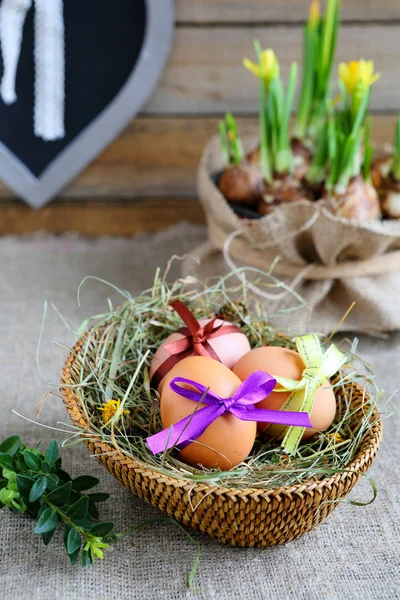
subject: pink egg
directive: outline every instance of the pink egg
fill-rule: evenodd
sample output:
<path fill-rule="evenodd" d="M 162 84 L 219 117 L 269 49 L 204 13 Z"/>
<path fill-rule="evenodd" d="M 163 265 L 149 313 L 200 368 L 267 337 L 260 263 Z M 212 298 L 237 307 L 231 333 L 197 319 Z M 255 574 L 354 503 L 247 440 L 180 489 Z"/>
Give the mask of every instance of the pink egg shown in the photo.
<path fill-rule="evenodd" d="M 240 358 L 250 351 L 250 345 L 246 336 L 242 332 L 236 333 L 228 333 L 215 338 L 207 339 L 210 345 L 216 353 L 222 363 L 231 370 Z M 176 332 L 170 335 L 161 345 L 157 350 L 152 360 L 150 368 L 150 380 L 161 364 L 162 364 L 171 356 L 170 352 L 165 348 L 165 345 L 184 338 L 183 334 Z M 216 327 L 223 323 L 222 329 L 232 324 L 217 318 L 215 324 Z M 202 327 L 212 320 L 212 319 L 202 319 L 198 321 Z M 156 389 L 161 393 L 165 378 L 165 375 Z M 192 351 L 191 356 L 195 355 Z"/>

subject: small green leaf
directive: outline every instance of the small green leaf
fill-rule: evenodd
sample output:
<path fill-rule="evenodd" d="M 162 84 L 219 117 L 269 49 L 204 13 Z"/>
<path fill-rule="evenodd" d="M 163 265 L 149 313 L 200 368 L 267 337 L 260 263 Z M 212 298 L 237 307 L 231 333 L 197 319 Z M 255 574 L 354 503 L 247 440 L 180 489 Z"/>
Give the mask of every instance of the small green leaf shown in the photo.
<path fill-rule="evenodd" d="M 49 444 L 47 449 L 45 455 L 44 459 L 49 466 L 52 467 L 56 462 L 59 456 L 59 453 L 58 444 L 56 440 L 52 440 Z"/>
<path fill-rule="evenodd" d="M 54 528 L 54 529 L 45 533 L 41 534 L 42 535 L 42 539 L 45 545 L 47 546 L 50 542 L 56 530 L 56 528 Z"/>
<path fill-rule="evenodd" d="M 92 488 L 96 486 L 99 482 L 97 478 L 89 476 L 80 476 L 73 480 L 73 489 L 76 491 L 84 491 Z"/>
<path fill-rule="evenodd" d="M 0 466 L 9 470 L 13 470 L 13 462 L 12 457 L 8 454 L 4 452 L 0 452 Z"/>
<path fill-rule="evenodd" d="M 89 494 L 89 500 L 92 502 L 102 502 L 108 500 L 110 497 L 110 495 L 106 493 L 91 493 L 93 494 Z"/>
<path fill-rule="evenodd" d="M 0 492 L 0 504 L 8 505 L 15 497 L 16 493 L 13 491 L 6 488 L 3 488 Z"/>
<path fill-rule="evenodd" d="M 90 554 L 91 553 L 87 550 L 83 550 L 81 556 L 81 564 L 83 568 L 85 568 L 91 564 L 92 564 L 92 560 Z"/>
<path fill-rule="evenodd" d="M 40 441 L 34 448 L 30 448 L 27 450 L 29 450 L 34 454 L 42 461 L 44 460 L 44 456 L 43 455 L 40 451 L 39 449 L 39 445 L 42 443 Z"/>
<path fill-rule="evenodd" d="M 61 469 L 59 469 L 57 473 L 60 479 L 66 482 L 71 481 L 72 479 L 69 474 L 65 471 Z"/>
<path fill-rule="evenodd" d="M 21 446 L 21 441 L 19 437 L 20 436 L 15 435 L 8 438 L 3 441 L 0 445 L 0 453 L 4 453 L 7 454 L 12 457 L 17 453 Z"/>
<path fill-rule="evenodd" d="M 56 506 L 61 506 L 65 504 L 68 500 L 71 494 L 72 488 L 72 482 L 69 482 L 56 489 L 49 494 L 48 494 L 47 498 L 50 502 Z"/>
<path fill-rule="evenodd" d="M 35 481 L 33 478 L 23 475 L 17 475 L 16 480 L 19 492 L 25 497 L 29 497 L 30 491 Z"/>
<path fill-rule="evenodd" d="M 94 526 L 91 530 L 91 535 L 93 535 L 99 537 L 104 537 L 108 535 L 114 528 L 114 523 L 110 522 L 105 522 L 103 523 L 99 523 Z"/>
<path fill-rule="evenodd" d="M 66 548 L 69 555 L 74 554 L 81 546 L 81 538 L 79 534 L 75 529 L 71 529 L 69 532 L 67 539 L 67 544 Z"/>
<path fill-rule="evenodd" d="M 16 472 L 23 473 L 26 471 L 26 465 L 24 460 L 22 454 L 18 453 L 19 454 L 15 455 L 14 460 L 15 468 Z"/>
<path fill-rule="evenodd" d="M 47 508 L 41 515 L 35 526 L 34 533 L 38 534 L 42 534 L 51 531 L 57 527 L 58 521 L 58 517 L 56 513 L 51 508 Z"/>
<path fill-rule="evenodd" d="M 41 471 L 46 475 L 50 473 L 50 468 L 49 464 L 45 461 L 42 461 L 41 466 Z"/>
<path fill-rule="evenodd" d="M 51 491 L 55 490 L 59 483 L 59 479 L 58 476 L 53 473 L 47 476 L 48 486 L 48 490 Z"/>
<path fill-rule="evenodd" d="M 72 529 L 73 528 L 65 524 L 63 531 L 63 538 L 65 547 L 67 550 L 67 542 L 69 533 Z"/>
<path fill-rule="evenodd" d="M 80 551 L 80 547 L 71 554 L 68 554 L 68 538 L 71 531 L 73 531 L 73 528 L 69 526 L 65 525 L 63 533 L 64 545 L 72 565 L 76 564 Z"/>
<path fill-rule="evenodd" d="M 93 526 L 93 524 L 90 520 L 86 518 L 82 519 L 78 519 L 74 518 L 73 521 L 74 525 L 79 527 L 83 529 L 86 532 L 90 532 Z"/>
<path fill-rule="evenodd" d="M 72 565 L 75 565 L 77 562 L 79 556 L 80 550 L 80 548 L 78 548 L 74 553 L 70 554 L 68 554 L 68 556 Z"/>
<path fill-rule="evenodd" d="M 38 519 L 39 519 L 43 512 L 46 510 L 47 506 L 42 500 L 38 510 L 36 517 Z"/>
<path fill-rule="evenodd" d="M 24 453 L 24 459 L 26 464 L 28 468 L 34 471 L 40 471 L 41 465 L 42 462 L 40 458 L 37 454 L 30 450 L 25 450 Z"/>
<path fill-rule="evenodd" d="M 15 482 L 16 480 L 16 472 L 13 470 L 11 470 L 4 468 L 2 472 L 3 477 L 11 482 Z"/>
<path fill-rule="evenodd" d="M 36 480 L 32 487 L 30 491 L 29 498 L 29 502 L 32 503 L 38 500 L 42 495 L 45 491 L 47 486 L 47 481 L 46 477 L 43 477 L 37 480 Z"/>
<path fill-rule="evenodd" d="M 95 503 L 89 500 L 89 510 L 88 508 L 89 514 L 92 518 L 97 520 L 99 516 L 99 514 L 96 506 Z"/>
<path fill-rule="evenodd" d="M 86 517 L 88 512 L 88 508 L 89 502 L 88 496 L 82 496 L 78 501 L 69 508 L 67 512 L 67 516 L 72 519 L 76 518 L 77 519 L 82 519 Z"/>

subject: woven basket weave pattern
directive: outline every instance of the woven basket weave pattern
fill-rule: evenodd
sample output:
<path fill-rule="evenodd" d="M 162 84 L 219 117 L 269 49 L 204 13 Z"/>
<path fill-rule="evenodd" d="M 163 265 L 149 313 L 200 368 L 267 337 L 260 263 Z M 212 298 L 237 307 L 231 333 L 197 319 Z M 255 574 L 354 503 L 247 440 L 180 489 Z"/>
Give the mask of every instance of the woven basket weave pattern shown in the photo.
<path fill-rule="evenodd" d="M 362 473 L 366 472 L 376 455 L 382 436 L 382 424 L 376 408 L 371 417 L 371 427 L 364 439 L 359 451 L 347 471 L 322 480 L 305 482 L 301 485 L 271 489 L 236 489 L 200 484 L 162 475 L 145 464 L 122 454 L 96 437 L 91 436 L 84 440 L 93 455 L 97 455 L 97 460 L 126 487 L 134 494 L 145 500 L 185 525 L 207 534 L 223 543 L 243 547 L 262 547 L 280 544 L 299 538 L 324 520 L 337 505 L 337 501 L 346 496 L 350 492 Z M 75 384 L 79 381 L 79 376 L 84 340 L 80 340 L 69 355 L 62 372 L 61 386 Z M 61 387 L 64 402 L 73 425 L 86 430 L 87 425 L 80 399 L 71 387 Z M 352 409 L 369 402 L 361 388 L 353 384 Z M 340 389 L 336 395 L 339 403 L 344 399 Z"/>

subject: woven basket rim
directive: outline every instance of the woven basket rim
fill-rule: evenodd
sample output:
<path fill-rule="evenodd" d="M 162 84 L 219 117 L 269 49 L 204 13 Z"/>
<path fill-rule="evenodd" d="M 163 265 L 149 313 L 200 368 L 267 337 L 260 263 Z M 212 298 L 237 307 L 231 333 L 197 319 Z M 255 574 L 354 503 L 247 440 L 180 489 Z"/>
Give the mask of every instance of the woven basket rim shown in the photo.
<path fill-rule="evenodd" d="M 239 488 L 212 485 L 207 483 L 196 483 L 188 479 L 176 477 L 164 474 L 141 460 L 117 450 L 102 440 L 99 436 L 81 434 L 87 443 L 92 445 L 100 450 L 101 454 L 108 453 L 108 460 L 114 463 L 118 462 L 124 468 L 136 470 L 150 478 L 177 488 L 182 488 L 195 492 L 201 492 L 221 494 L 229 493 L 230 497 L 239 496 L 252 496 L 253 498 L 292 494 L 312 493 L 326 486 L 331 486 L 342 482 L 355 473 L 361 474 L 367 470 L 364 466 L 369 464 L 371 457 L 375 457 L 381 441 L 383 426 L 379 411 L 376 406 L 370 416 L 373 423 L 353 460 L 344 471 L 319 480 L 310 480 L 303 483 L 275 488 L 261 488 L 257 487 Z M 61 372 L 60 390 L 64 404 L 73 424 L 83 430 L 88 425 L 78 398 L 73 389 L 67 386 L 74 383 L 70 373 L 88 334 L 89 330 L 77 341 L 68 355 Z M 363 393 L 363 397 L 368 401 L 369 397 L 356 382 L 351 383 Z"/>

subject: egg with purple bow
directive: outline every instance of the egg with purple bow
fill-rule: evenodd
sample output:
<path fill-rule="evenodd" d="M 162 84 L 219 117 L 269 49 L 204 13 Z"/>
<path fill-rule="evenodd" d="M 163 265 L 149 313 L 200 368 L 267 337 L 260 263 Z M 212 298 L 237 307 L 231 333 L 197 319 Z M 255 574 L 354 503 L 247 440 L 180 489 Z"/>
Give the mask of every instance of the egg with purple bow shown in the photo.
<path fill-rule="evenodd" d="M 255 421 L 242 421 L 229 412 L 216 418 L 198 438 L 190 443 L 179 452 L 179 457 L 182 461 L 195 467 L 202 466 L 209 469 L 218 468 L 224 471 L 231 469 L 247 458 L 255 441 L 257 426 Z M 172 390 L 169 385 L 174 378 L 183 377 L 202 384 L 222 398 L 228 398 L 232 397 L 242 382 L 231 370 L 221 363 L 210 358 L 199 356 L 192 356 L 184 359 L 174 366 L 166 377 L 161 396 L 160 404 L 162 425 L 167 428 L 206 406 L 204 403 L 198 404 L 181 396 Z M 187 389 L 194 389 L 188 384 L 180 384 Z"/>

